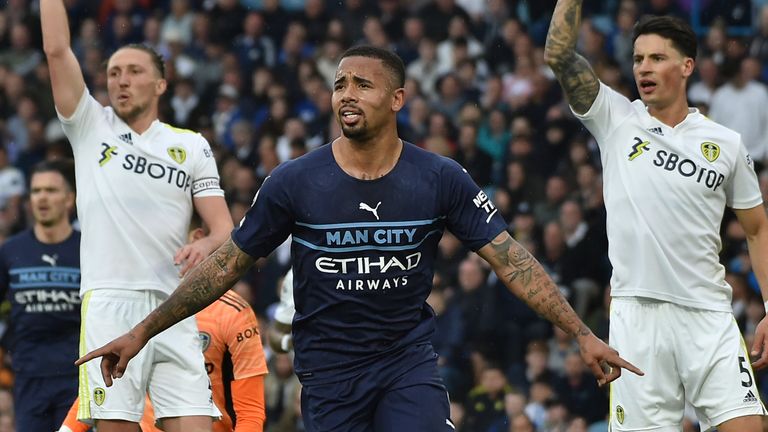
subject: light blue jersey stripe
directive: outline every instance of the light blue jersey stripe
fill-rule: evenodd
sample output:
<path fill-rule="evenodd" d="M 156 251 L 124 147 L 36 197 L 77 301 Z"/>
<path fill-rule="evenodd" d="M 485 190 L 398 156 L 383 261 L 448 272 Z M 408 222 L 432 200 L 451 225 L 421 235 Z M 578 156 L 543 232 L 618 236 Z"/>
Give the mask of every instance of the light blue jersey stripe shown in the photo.
<path fill-rule="evenodd" d="M 48 272 L 53 271 L 57 272 L 74 273 L 80 273 L 80 269 L 76 268 L 68 267 L 52 267 L 26 267 L 9 270 L 9 274 L 14 275 L 23 273 L 38 272 Z"/>
<path fill-rule="evenodd" d="M 80 284 L 76 283 L 69 283 L 47 282 L 36 282 L 34 283 L 11 283 L 10 286 L 11 289 L 16 289 L 39 288 L 71 288 L 76 289 L 80 287 Z"/>
<path fill-rule="evenodd" d="M 446 219 L 443 217 L 427 220 L 403 221 L 379 222 L 344 223 L 334 224 L 311 224 L 300 222 L 296 222 L 296 225 L 316 229 L 328 229 L 351 228 L 376 227 L 391 227 L 414 226 L 420 226 L 429 225 L 439 220 Z"/>

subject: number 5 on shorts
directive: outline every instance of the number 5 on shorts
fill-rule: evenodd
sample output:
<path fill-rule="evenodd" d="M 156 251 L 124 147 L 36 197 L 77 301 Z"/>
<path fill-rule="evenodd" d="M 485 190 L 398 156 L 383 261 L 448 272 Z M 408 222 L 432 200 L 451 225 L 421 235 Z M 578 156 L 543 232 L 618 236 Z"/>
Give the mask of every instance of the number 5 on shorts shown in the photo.
<path fill-rule="evenodd" d="M 740 373 L 747 375 L 747 381 L 741 381 L 742 387 L 751 387 L 753 383 L 752 375 L 749 368 L 749 364 L 744 356 L 739 356 L 739 363 Z M 746 363 L 746 368 L 745 366 Z"/>

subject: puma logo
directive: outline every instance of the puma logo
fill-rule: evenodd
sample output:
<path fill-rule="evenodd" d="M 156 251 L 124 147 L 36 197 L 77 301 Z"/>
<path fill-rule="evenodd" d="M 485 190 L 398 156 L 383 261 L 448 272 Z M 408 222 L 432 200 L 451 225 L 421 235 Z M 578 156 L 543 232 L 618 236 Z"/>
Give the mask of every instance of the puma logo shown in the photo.
<path fill-rule="evenodd" d="M 372 208 L 367 204 L 363 202 L 362 201 L 359 205 L 359 209 L 360 209 L 372 212 L 378 221 L 379 217 L 377 212 L 379 205 L 380 207 L 381 202 L 378 202 L 375 208 Z"/>
<path fill-rule="evenodd" d="M 41 257 L 41 260 L 49 264 L 53 267 L 55 267 L 58 259 L 58 255 L 56 253 L 52 256 L 47 254 L 43 254 Z"/>

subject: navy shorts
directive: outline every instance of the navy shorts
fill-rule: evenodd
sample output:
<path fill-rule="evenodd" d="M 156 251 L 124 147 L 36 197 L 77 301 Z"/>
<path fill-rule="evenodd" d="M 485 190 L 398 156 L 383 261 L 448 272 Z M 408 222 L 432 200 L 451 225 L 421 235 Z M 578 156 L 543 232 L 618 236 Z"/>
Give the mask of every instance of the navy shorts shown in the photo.
<path fill-rule="evenodd" d="M 16 375 L 14 383 L 15 422 L 17 431 L 57 431 L 62 424 L 78 393 L 78 375 L 49 377 L 27 377 Z"/>
<path fill-rule="evenodd" d="M 363 369 L 354 377 L 337 382 L 313 384 L 310 379 L 304 381 L 301 395 L 302 415 L 307 432 L 453 432 L 455 428 L 451 422 L 448 394 L 438 373 L 437 356 L 430 344 L 409 347 L 404 350 Z"/>

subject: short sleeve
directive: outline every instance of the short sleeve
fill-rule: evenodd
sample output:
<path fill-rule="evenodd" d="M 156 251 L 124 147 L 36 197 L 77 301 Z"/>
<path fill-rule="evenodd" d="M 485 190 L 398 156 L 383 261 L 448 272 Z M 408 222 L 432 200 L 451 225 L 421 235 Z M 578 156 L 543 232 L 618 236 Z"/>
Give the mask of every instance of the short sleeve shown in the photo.
<path fill-rule="evenodd" d="M 291 233 L 295 217 L 292 211 L 289 193 L 285 190 L 284 171 L 279 167 L 266 179 L 256 194 L 252 205 L 238 227 L 233 231 L 232 238 L 234 243 L 245 252 L 255 258 L 265 257 L 281 244 Z"/>
<path fill-rule="evenodd" d="M 622 121 L 631 114 L 633 109 L 632 104 L 627 98 L 601 82 L 597 97 L 588 111 L 583 114 L 579 114 L 571 109 L 577 119 L 579 119 L 595 138 L 600 146 L 615 129 L 619 127 Z"/>
<path fill-rule="evenodd" d="M 99 116 L 103 116 L 104 107 L 96 100 L 91 95 L 86 87 L 73 114 L 68 118 L 63 116 L 57 111 L 57 115 L 62 125 L 63 129 L 73 148 L 88 141 L 81 138 L 89 131 L 89 127 L 98 121 Z"/>
<path fill-rule="evenodd" d="M 215 159 L 208 142 L 202 135 L 198 134 L 200 141 L 200 147 L 196 150 L 198 151 L 192 183 L 192 192 L 193 198 L 198 198 L 212 196 L 224 196 L 224 192 L 220 186 L 220 179 Z"/>
<path fill-rule="evenodd" d="M 447 222 L 447 228 L 469 248 L 476 251 L 488 243 L 506 229 L 507 225 L 488 195 L 473 181 L 467 171 L 454 161 L 446 159 L 446 164 L 442 172 L 442 183 L 443 187 L 440 198 L 446 210 Z"/>
<path fill-rule="evenodd" d="M 735 209 L 749 209 L 757 206 L 762 203 L 762 197 L 754 167 L 754 163 L 747 151 L 744 145 L 740 143 L 739 150 L 739 155 L 736 161 L 731 179 L 726 188 L 726 205 Z"/>

